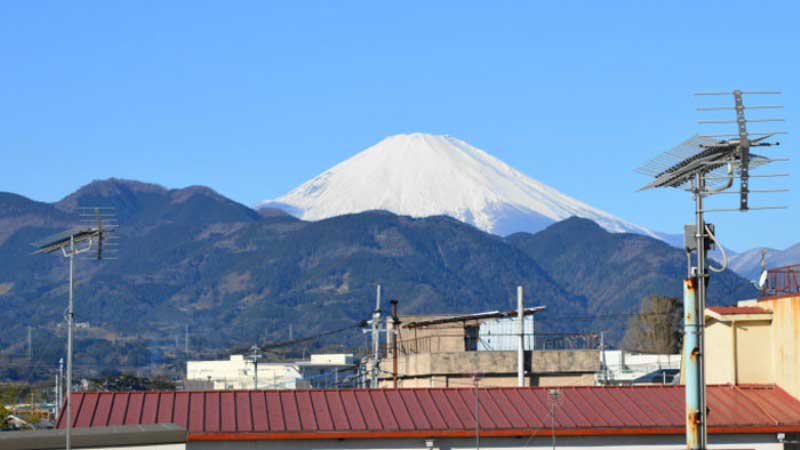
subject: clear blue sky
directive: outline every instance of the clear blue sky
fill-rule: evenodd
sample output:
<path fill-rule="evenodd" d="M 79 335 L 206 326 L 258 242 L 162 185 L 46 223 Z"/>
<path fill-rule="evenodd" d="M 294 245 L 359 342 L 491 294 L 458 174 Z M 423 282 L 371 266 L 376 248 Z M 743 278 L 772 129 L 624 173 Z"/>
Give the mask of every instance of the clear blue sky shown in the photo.
<path fill-rule="evenodd" d="M 171 188 L 203 183 L 246 205 L 277 196 L 388 135 L 416 131 L 451 134 L 486 150 L 528 174 L 594 206 L 655 230 L 679 233 L 684 222 L 692 221 L 689 195 L 678 191 L 634 193 L 647 179 L 634 173 L 635 167 L 701 129 L 693 91 L 714 89 L 782 89 L 787 121 L 783 152 L 795 150 L 800 120 L 799 8 L 796 2 L 569 2 L 334 2 L 265 1 L 247 2 L 5 2 L 0 3 L 0 164 L 0 189 L 52 202 L 94 179 L 120 177 L 160 183 Z M 722 238 L 737 250 L 762 245 L 785 247 L 800 240 L 796 231 L 800 216 L 794 193 L 761 202 L 790 204 L 790 211 L 715 215 Z M 784 185 L 795 187 L 800 174 L 794 161 L 782 167 L 795 173 Z"/>

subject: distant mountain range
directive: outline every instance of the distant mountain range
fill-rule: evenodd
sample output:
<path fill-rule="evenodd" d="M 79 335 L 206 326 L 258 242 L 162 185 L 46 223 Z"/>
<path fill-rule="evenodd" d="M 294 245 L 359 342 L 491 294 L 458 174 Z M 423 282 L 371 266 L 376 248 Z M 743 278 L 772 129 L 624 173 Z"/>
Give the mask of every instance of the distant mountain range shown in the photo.
<path fill-rule="evenodd" d="M 452 136 L 414 133 L 391 136 L 311 179 L 280 198 L 260 202 L 257 207 L 267 206 L 280 208 L 303 220 L 319 220 L 341 215 L 373 210 L 385 210 L 401 215 L 420 217 L 447 215 L 486 231 L 503 236 L 517 232 L 536 232 L 555 222 L 575 216 L 590 219 L 611 232 L 632 232 L 660 238 L 657 233 L 614 216 L 564 194 L 556 189 L 529 177 L 486 152 Z"/>
<path fill-rule="evenodd" d="M 205 187 L 170 189 L 141 182 L 112 179 L 90 183 L 57 203 L 42 203 L 9 193 L 0 193 L 0 303 L 5 308 L 0 320 L 0 367 L 12 367 L 1 358 L 24 354 L 27 326 L 34 329 L 34 353 L 52 365 L 63 352 L 63 332 L 58 329 L 66 303 L 66 262 L 58 255 L 33 255 L 30 243 L 77 223 L 77 206 L 114 206 L 121 222 L 118 261 L 77 261 L 77 320 L 88 324 L 80 330 L 77 360 L 88 367 L 139 367 L 170 360 L 181 347 L 185 324 L 190 326 L 193 357 L 260 342 L 265 343 L 287 339 L 290 324 L 296 336 L 311 335 L 368 318 L 373 306 L 375 283 L 382 283 L 388 297 L 399 299 L 401 313 L 457 313 L 513 308 L 516 285 L 524 286 L 529 304 L 548 306 L 537 326 L 548 331 L 608 331 L 611 342 L 620 337 L 625 324 L 623 313 L 634 312 L 643 296 L 653 293 L 680 296 L 685 267 L 684 253 L 661 241 L 641 234 L 610 233 L 588 219 L 570 218 L 556 223 L 537 233 L 519 233 L 503 238 L 446 216 L 415 218 L 379 211 L 348 214 L 313 222 L 301 220 L 275 209 L 252 210 Z M 709 302 L 724 305 L 757 294 L 748 281 L 728 271 L 712 278 Z M 361 333 L 351 332 L 326 342 L 353 345 L 364 342 Z"/>
<path fill-rule="evenodd" d="M 744 277 L 753 280 L 758 280 L 762 270 L 761 265 L 762 251 L 766 250 L 765 260 L 767 269 L 796 264 L 800 264 L 800 244 L 796 244 L 786 249 L 781 250 L 770 248 L 757 248 L 733 255 L 729 260 L 730 268 Z"/>

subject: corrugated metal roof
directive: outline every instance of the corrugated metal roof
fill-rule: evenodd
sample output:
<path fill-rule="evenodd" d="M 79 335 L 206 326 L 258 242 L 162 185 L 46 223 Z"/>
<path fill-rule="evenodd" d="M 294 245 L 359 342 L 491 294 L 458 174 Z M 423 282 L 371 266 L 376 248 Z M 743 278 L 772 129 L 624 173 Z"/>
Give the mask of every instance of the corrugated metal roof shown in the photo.
<path fill-rule="evenodd" d="M 189 429 L 189 439 L 297 439 L 407 437 L 470 437 L 475 431 L 475 390 L 471 388 L 414 388 L 415 389 L 160 392 L 75 393 L 73 399 L 73 418 L 75 427 L 90 427 L 161 423 L 174 423 Z M 682 386 L 630 386 L 626 387 L 561 387 L 555 415 L 556 434 L 564 435 L 641 434 L 678 434 L 684 432 L 684 390 Z M 714 433 L 800 432 L 800 402 L 778 387 L 768 386 L 710 386 L 707 391 L 710 408 L 710 431 Z M 521 436 L 550 431 L 550 396 L 547 388 L 482 388 L 478 394 L 481 436 Z M 56 426 L 64 428 L 63 412 Z"/>
<path fill-rule="evenodd" d="M 763 308 L 751 306 L 715 306 L 706 308 L 718 314 L 723 315 L 730 315 L 753 314 L 771 314 L 771 311 Z"/>

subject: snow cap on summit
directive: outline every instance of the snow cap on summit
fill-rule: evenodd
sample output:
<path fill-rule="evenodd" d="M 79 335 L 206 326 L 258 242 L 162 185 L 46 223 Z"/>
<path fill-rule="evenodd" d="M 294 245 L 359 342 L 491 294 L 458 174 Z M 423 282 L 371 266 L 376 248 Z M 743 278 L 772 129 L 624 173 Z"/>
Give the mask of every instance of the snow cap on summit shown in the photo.
<path fill-rule="evenodd" d="M 536 232 L 554 222 L 573 216 L 589 218 L 611 232 L 632 232 L 657 237 L 655 233 L 585 204 L 527 176 L 482 150 L 451 136 L 420 133 L 393 135 L 311 179 L 280 198 L 259 203 L 257 207 L 279 207 L 305 220 L 319 220 L 344 214 L 375 210 L 387 210 L 397 214 L 419 217 L 447 215 L 492 233 L 504 235 L 520 231 Z"/>

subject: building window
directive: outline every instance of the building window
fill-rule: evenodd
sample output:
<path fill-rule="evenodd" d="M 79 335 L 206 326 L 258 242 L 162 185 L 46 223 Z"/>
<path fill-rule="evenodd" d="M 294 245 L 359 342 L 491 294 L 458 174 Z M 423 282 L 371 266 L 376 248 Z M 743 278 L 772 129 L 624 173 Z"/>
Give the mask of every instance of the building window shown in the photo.
<path fill-rule="evenodd" d="M 479 325 L 465 325 L 465 351 L 477 351 L 479 335 Z"/>

